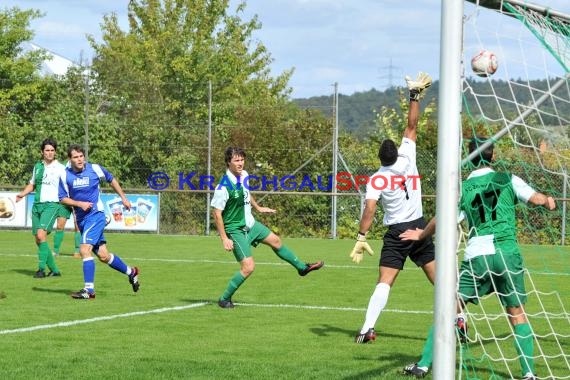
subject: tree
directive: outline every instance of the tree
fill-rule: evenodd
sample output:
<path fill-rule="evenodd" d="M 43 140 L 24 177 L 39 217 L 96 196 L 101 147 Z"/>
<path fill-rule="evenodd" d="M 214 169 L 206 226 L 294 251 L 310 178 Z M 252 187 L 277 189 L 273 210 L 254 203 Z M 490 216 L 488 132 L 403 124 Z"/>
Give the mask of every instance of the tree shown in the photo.
<path fill-rule="evenodd" d="M 53 81 L 49 78 L 40 78 L 39 69 L 43 60 L 48 56 L 43 50 L 25 51 L 23 45 L 33 39 L 33 33 L 29 28 L 30 21 L 41 16 L 38 11 L 30 10 L 23 11 L 16 7 L 0 11 L 0 180 L 4 183 L 20 184 L 28 178 L 27 168 L 32 160 L 38 157 L 30 156 L 30 152 L 39 152 L 38 130 L 33 122 L 36 115 L 45 109 L 45 102 L 50 96 L 50 91 Z"/>
<path fill-rule="evenodd" d="M 132 0 L 129 4 L 129 28 L 127 32 L 120 29 L 116 15 L 105 16 L 102 26 L 104 43 L 99 44 L 90 36 L 90 42 L 97 54 L 91 66 L 102 93 L 107 94 L 109 106 L 108 111 L 120 116 L 124 123 L 119 133 L 126 144 L 124 153 L 137 157 L 134 161 L 140 166 L 140 182 L 149 174 L 144 168 L 178 169 L 199 164 L 205 156 L 193 148 L 202 145 L 208 122 L 208 81 L 212 82 L 213 108 L 213 121 L 218 135 L 228 136 L 223 126 L 235 123 L 235 110 L 243 106 L 276 104 L 283 101 L 288 93 L 287 84 L 289 71 L 273 79 L 269 74 L 270 55 L 261 43 L 252 44 L 252 33 L 261 27 L 256 18 L 244 22 L 239 16 L 246 4 L 239 3 L 236 16 L 229 14 L 229 0 Z"/>

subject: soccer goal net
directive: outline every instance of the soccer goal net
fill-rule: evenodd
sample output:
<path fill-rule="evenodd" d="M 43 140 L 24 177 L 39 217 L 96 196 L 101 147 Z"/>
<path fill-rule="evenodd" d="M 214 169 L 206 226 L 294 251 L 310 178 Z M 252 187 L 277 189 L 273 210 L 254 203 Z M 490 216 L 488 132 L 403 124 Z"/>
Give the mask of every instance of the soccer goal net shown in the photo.
<path fill-rule="evenodd" d="M 569 219 L 566 212 L 570 147 L 570 16 L 564 12 L 518 0 L 467 0 L 464 5 L 463 57 L 464 67 L 462 93 L 463 179 L 470 173 L 467 140 L 476 135 L 491 138 L 494 143 L 496 158 L 494 170 L 507 171 L 520 177 L 535 189 L 556 198 L 557 209 L 552 212 L 541 207 L 515 206 L 518 236 L 525 267 L 524 271 L 527 301 L 525 309 L 534 338 L 534 350 L 531 358 L 525 358 L 515 343 L 516 334 L 496 293 L 482 298 L 481 304 L 467 306 L 468 331 L 467 344 L 458 344 L 458 372 L 461 379 L 481 379 L 521 378 L 521 363 L 532 359 L 538 379 L 570 379 L 570 316 L 568 311 L 570 296 L 570 250 L 566 225 Z M 472 69 L 471 59 L 483 50 L 488 50 L 496 55 L 498 67 L 494 74 L 486 77 L 477 76 Z"/>

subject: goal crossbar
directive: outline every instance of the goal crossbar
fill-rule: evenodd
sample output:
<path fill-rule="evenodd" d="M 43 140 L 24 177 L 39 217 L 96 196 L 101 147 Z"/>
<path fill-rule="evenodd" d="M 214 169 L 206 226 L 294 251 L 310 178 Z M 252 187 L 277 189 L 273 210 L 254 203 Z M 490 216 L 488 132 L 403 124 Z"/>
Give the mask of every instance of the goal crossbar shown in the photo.
<path fill-rule="evenodd" d="M 558 19 L 562 23 L 570 26 L 570 15 L 553 9 L 521 0 L 466 0 L 469 2 L 479 6 L 498 11 L 509 16 L 516 17 L 516 15 L 511 13 L 509 9 L 505 5 L 509 4 L 515 6 L 523 7 L 541 14 L 546 17 L 553 17 Z"/>

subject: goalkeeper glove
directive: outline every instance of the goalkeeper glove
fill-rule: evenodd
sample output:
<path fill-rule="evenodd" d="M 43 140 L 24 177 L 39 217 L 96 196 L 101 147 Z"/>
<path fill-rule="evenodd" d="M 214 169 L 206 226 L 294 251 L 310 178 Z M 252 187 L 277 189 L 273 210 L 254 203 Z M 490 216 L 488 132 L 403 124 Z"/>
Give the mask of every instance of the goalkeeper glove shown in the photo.
<path fill-rule="evenodd" d="M 419 101 L 423 96 L 423 91 L 432 85 L 432 80 L 429 74 L 423 72 L 419 72 L 415 80 L 413 80 L 408 76 L 405 77 L 406 82 L 409 89 L 409 97 L 410 101 Z"/>
<path fill-rule="evenodd" d="M 353 249 L 350 254 L 353 262 L 359 264 L 362 260 L 364 251 L 366 251 L 371 257 L 374 253 L 372 249 L 368 243 L 367 244 L 366 238 L 364 234 L 358 233 L 357 240 Z"/>

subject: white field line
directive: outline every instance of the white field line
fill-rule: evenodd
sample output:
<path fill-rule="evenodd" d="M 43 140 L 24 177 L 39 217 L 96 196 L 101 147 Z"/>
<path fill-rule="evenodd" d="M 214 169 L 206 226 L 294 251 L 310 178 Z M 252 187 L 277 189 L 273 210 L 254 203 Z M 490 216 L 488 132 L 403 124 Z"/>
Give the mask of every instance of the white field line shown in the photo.
<path fill-rule="evenodd" d="M 66 327 L 111 320 L 121 318 L 127 318 L 145 315 L 157 314 L 196 308 L 214 304 L 214 302 L 207 301 L 187 305 L 168 307 L 144 311 L 132 312 L 91 318 L 80 320 L 76 320 L 33 326 L 22 328 L 0 330 L 0 335 L 23 333 L 55 328 Z M 366 312 L 365 308 L 344 307 L 322 306 L 303 305 L 281 304 L 268 304 L 242 303 L 236 302 L 235 305 L 242 307 L 275 308 L 286 309 L 318 310 L 341 311 L 347 311 Z M 434 311 L 418 310 L 384 309 L 382 313 L 411 314 L 432 315 Z M 480 316 L 480 314 L 474 314 L 474 316 Z"/>
<path fill-rule="evenodd" d="M 136 316 L 161 313 L 201 307 L 209 304 L 209 302 L 202 302 L 188 305 L 162 308 L 146 311 L 132 312 L 128 313 L 105 316 L 90 318 L 81 320 L 77 320 L 62 322 L 51 324 L 40 325 L 23 328 L 0 330 L 0 335 L 29 332 L 40 330 L 62 327 L 74 326 L 77 325 L 110 320 L 121 318 L 127 318 Z"/>
<path fill-rule="evenodd" d="M 111 320 L 121 318 L 128 318 L 138 316 L 191 309 L 206 306 L 214 302 L 201 302 L 182 306 L 167 307 L 145 311 L 133 312 L 91 318 L 80 320 L 76 320 L 33 326 L 22 328 L 0 330 L 0 335 L 23 333 L 55 328 L 66 327 Z M 312 310 L 352 311 L 364 312 L 366 309 L 362 308 L 338 307 L 320 306 L 300 305 L 278 304 L 263 304 L 241 303 L 234 303 L 241 307 L 285 308 Z M 415 311 L 401 310 L 385 309 L 384 312 L 411 314 L 432 314 L 432 311 Z"/>
<path fill-rule="evenodd" d="M 192 264 L 196 263 L 217 264 L 227 264 L 236 265 L 236 260 L 220 260 L 198 259 L 175 259 L 153 258 L 146 258 L 128 257 L 129 261 L 142 262 L 153 262 L 176 263 L 185 263 Z M 345 268 L 356 269 L 378 269 L 377 265 L 372 266 L 351 264 L 343 265 L 335 265 L 327 264 L 325 259 L 325 268 L 332 268 L 341 269 Z M 531 275 L 558 276 L 570 276 L 570 273 L 559 272 L 538 272 L 532 271 Z M 280 266 L 289 266 L 290 264 L 283 262 L 264 262 L 256 260 L 255 265 Z M 38 254 L 8 254 L 0 253 L 0 256 L 21 257 L 32 257 L 36 258 Z M 60 256 L 57 258 L 79 260 L 70 256 L 65 255 L 64 256 Z M 413 267 L 405 268 L 405 270 L 421 270 L 421 268 Z M 376 264 L 376 259 L 373 264 Z M 121 257 L 126 259 L 127 257 Z"/>

